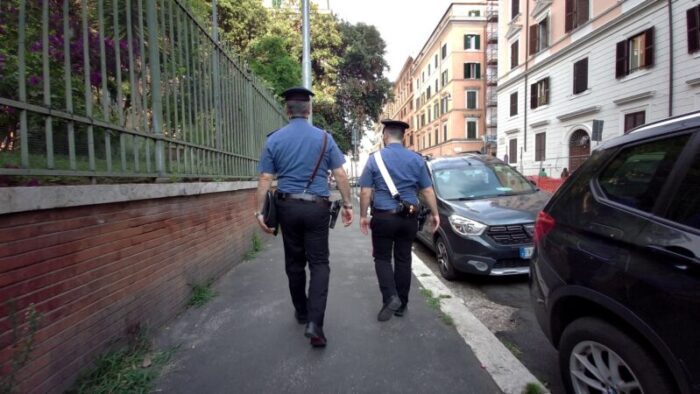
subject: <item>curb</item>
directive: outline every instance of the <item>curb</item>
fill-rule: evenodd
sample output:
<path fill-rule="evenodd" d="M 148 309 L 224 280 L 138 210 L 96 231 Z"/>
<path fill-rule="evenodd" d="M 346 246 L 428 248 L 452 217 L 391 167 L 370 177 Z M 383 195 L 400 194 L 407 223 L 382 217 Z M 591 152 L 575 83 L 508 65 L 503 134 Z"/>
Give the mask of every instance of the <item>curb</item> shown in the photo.
<path fill-rule="evenodd" d="M 501 342 L 469 309 L 427 266 L 425 262 L 412 252 L 412 272 L 424 288 L 432 291 L 435 296 L 445 295 L 450 297 L 441 299 L 441 310 L 452 317 L 456 329 L 465 342 L 472 350 L 478 359 L 500 389 L 507 394 L 522 394 L 527 384 L 536 383 L 548 393 L 544 386 Z"/>

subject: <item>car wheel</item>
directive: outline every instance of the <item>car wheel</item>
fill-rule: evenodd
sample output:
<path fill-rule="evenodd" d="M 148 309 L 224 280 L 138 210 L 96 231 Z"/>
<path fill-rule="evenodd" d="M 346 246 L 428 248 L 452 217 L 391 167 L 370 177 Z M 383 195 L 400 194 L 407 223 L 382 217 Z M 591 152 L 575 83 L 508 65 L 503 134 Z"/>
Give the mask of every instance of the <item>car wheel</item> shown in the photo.
<path fill-rule="evenodd" d="M 586 317 L 573 321 L 563 332 L 559 349 L 559 361 L 561 374 L 568 393 L 582 394 L 595 393 L 626 393 L 633 394 L 656 393 L 670 393 L 676 391 L 664 368 L 646 348 L 614 326 L 596 318 Z"/>
<path fill-rule="evenodd" d="M 449 281 L 455 280 L 457 277 L 457 273 L 454 268 L 452 264 L 452 259 L 451 254 L 448 248 L 446 243 L 442 237 L 438 237 L 435 242 L 437 259 L 439 266 L 440 272 L 443 277 L 444 278 Z"/>

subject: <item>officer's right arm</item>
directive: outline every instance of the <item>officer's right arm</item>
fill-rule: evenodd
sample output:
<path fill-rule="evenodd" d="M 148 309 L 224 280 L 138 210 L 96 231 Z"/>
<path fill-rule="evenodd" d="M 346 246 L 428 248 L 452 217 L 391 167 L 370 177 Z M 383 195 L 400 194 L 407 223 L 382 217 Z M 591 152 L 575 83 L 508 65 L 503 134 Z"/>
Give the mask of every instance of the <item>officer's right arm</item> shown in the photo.
<path fill-rule="evenodd" d="M 256 210 L 255 215 L 263 231 L 269 233 L 273 233 L 275 229 L 270 229 L 264 224 L 264 220 L 261 213 L 263 211 L 267 192 L 268 192 L 274 179 L 274 173 L 276 172 L 272 153 L 268 141 L 265 145 L 262 152 L 258 168 L 259 172 L 258 187 L 256 193 Z"/>
<path fill-rule="evenodd" d="M 370 157 L 367 162 L 359 180 L 359 184 L 361 188 L 360 195 L 360 214 L 361 218 L 360 223 L 360 228 L 363 234 L 367 235 L 369 231 L 369 219 L 367 218 L 369 205 L 373 190 L 373 175 L 372 171 L 374 163 L 373 157 Z"/>
<path fill-rule="evenodd" d="M 421 159 L 419 168 L 418 183 L 419 191 L 431 211 L 432 231 L 435 232 L 439 226 L 440 222 L 439 212 L 437 206 L 436 197 L 427 168 Z"/>

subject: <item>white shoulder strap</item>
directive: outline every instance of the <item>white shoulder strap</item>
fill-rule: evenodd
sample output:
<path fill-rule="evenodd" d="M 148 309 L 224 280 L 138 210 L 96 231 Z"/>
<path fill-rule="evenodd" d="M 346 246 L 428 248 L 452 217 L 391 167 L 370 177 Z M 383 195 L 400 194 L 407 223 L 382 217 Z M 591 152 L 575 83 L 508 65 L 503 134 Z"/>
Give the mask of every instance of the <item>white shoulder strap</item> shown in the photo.
<path fill-rule="evenodd" d="M 400 198 L 399 193 L 385 165 L 381 156 L 381 151 L 378 151 L 373 155 L 383 178 L 388 187 L 391 194 L 393 198 L 398 199 Z"/>

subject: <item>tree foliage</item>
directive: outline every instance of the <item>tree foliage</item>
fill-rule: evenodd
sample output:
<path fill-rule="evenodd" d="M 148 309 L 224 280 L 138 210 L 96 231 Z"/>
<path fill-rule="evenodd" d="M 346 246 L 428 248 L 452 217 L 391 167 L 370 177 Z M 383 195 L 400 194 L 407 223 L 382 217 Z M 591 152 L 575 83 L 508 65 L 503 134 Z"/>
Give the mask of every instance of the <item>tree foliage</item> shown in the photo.
<path fill-rule="evenodd" d="M 311 55 L 314 98 L 314 123 L 332 133 L 340 148 L 347 153 L 351 148 L 351 134 L 353 129 L 361 133 L 370 126 L 372 121 L 377 119 L 391 92 L 391 84 L 384 75 L 387 65 L 384 58 L 385 43 L 374 26 L 363 24 L 353 24 L 339 20 L 334 14 L 322 13 L 312 3 L 311 10 Z M 219 0 L 219 25 L 222 39 L 232 45 L 249 63 L 252 70 L 265 81 L 278 95 L 287 88 L 301 83 L 302 37 L 302 20 L 299 0 L 275 0 L 271 9 L 263 7 L 262 0 Z"/>

